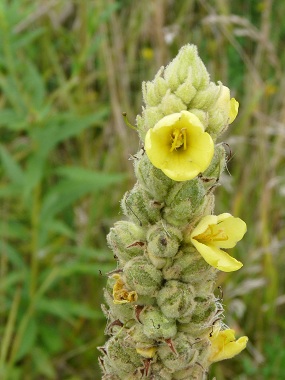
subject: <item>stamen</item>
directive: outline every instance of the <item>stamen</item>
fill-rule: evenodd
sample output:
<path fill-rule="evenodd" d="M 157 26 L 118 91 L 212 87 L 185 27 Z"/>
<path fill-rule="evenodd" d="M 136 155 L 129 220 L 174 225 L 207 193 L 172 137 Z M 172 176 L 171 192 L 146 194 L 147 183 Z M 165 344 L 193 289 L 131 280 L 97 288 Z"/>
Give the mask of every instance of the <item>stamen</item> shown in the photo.
<path fill-rule="evenodd" d="M 180 148 L 183 146 L 183 149 L 186 150 L 187 148 L 187 139 L 186 128 L 182 128 L 181 130 L 177 129 L 175 129 L 172 133 L 171 140 L 172 138 L 172 143 L 170 151 L 171 152 Z"/>
<path fill-rule="evenodd" d="M 187 137 L 186 133 L 186 129 L 184 128 L 182 129 L 181 130 L 183 137 L 183 149 L 186 150 L 187 146 L 187 141 L 186 137 Z"/>

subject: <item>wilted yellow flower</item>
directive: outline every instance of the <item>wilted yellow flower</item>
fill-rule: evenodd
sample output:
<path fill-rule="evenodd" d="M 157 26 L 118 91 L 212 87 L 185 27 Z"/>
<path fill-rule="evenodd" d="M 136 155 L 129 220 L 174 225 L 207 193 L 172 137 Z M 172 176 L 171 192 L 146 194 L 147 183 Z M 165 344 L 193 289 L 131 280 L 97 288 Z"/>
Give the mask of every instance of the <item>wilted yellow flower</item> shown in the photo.
<path fill-rule="evenodd" d="M 179 113 L 175 113 L 164 117 L 152 128 L 148 130 L 145 140 L 145 150 L 150 160 L 154 166 L 160 169 L 170 178 L 176 181 L 182 181 L 191 180 L 208 167 L 212 159 L 214 152 L 214 144 L 210 135 L 204 131 L 204 127 L 198 117 L 192 113 L 187 111 L 182 111 Z"/>
<path fill-rule="evenodd" d="M 117 280 L 116 281 L 113 287 L 113 300 L 114 304 L 121 304 L 128 303 L 136 301 L 138 297 L 136 292 L 134 291 L 128 292 L 124 287 L 125 285 L 120 275 L 115 273 L 112 277 Z"/>
<path fill-rule="evenodd" d="M 245 348 L 248 341 L 248 337 L 244 336 L 235 341 L 235 331 L 231 329 L 226 329 L 228 330 L 219 331 L 210 336 L 211 346 L 211 351 L 209 359 L 210 362 L 215 362 L 220 361 L 231 358 L 237 355 Z"/>
<path fill-rule="evenodd" d="M 234 217 L 228 213 L 224 213 L 217 216 L 213 215 L 205 216 L 191 233 L 190 238 L 192 243 L 203 257 L 208 264 L 222 271 L 227 272 L 235 271 L 241 268 L 243 264 L 232 257 L 220 248 L 231 248 L 235 246 L 237 242 L 242 239 L 246 231 L 246 223 L 239 218 Z"/>

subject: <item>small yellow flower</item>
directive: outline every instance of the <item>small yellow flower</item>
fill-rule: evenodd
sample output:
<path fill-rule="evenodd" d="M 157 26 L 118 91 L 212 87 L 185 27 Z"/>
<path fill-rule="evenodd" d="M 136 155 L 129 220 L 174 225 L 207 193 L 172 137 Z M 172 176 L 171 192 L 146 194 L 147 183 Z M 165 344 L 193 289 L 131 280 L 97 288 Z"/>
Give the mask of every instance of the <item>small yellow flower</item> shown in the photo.
<path fill-rule="evenodd" d="M 220 109 L 223 113 L 228 121 L 230 125 L 235 119 L 238 113 L 239 104 L 236 100 L 235 98 L 230 98 L 230 91 L 228 87 L 224 86 L 222 86 L 217 102 L 213 105 L 216 109 Z"/>
<path fill-rule="evenodd" d="M 176 181 L 182 181 L 191 180 L 208 167 L 212 159 L 214 152 L 214 144 L 210 135 L 204 131 L 204 126 L 195 114 L 186 111 L 182 111 L 179 113 L 175 113 L 164 117 L 152 128 L 148 130 L 145 140 L 145 149 L 148 156 L 153 165 L 161 170 L 170 178 Z"/>
<path fill-rule="evenodd" d="M 113 300 L 114 304 L 121 304 L 128 303 L 136 301 L 138 297 L 136 292 L 134 291 L 128 292 L 124 287 L 125 285 L 120 275 L 115 273 L 112 277 L 117 280 L 116 281 L 113 287 Z"/>
<path fill-rule="evenodd" d="M 145 47 L 141 49 L 141 53 L 142 57 L 146 60 L 152 60 L 154 56 L 154 52 L 152 48 L 146 47 Z"/>
<path fill-rule="evenodd" d="M 235 218 L 230 214 L 224 213 L 217 216 L 213 215 L 209 215 L 204 217 L 195 228 L 190 235 L 190 239 L 192 243 L 203 257 L 208 264 L 222 271 L 227 272 L 235 271 L 241 268 L 243 264 L 232 257 L 220 248 L 231 248 L 235 246 L 237 242 L 242 239 L 246 231 L 246 223 L 239 218 Z"/>
<path fill-rule="evenodd" d="M 154 357 L 157 350 L 157 347 L 153 346 L 152 347 L 142 348 L 136 348 L 136 352 L 142 356 L 146 358 L 152 358 Z"/>
<path fill-rule="evenodd" d="M 219 331 L 210 336 L 211 346 L 211 351 L 209 359 L 210 362 L 215 362 L 220 361 L 231 358 L 239 354 L 245 348 L 248 341 L 248 337 L 244 336 L 235 341 L 235 331 L 231 329 L 226 329 L 228 330 Z"/>

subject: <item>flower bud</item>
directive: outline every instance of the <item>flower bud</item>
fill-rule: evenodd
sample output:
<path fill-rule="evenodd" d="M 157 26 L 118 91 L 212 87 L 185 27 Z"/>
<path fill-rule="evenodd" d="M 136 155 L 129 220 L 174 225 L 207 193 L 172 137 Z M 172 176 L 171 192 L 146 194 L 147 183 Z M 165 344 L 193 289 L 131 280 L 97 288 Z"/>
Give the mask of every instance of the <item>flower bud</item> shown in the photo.
<path fill-rule="evenodd" d="M 204 111 L 200 109 L 192 108 L 188 110 L 190 112 L 196 116 L 197 116 L 200 121 L 204 126 L 205 130 L 207 129 L 208 123 L 208 116 L 207 112 Z"/>
<path fill-rule="evenodd" d="M 176 352 L 175 354 L 166 343 L 158 347 L 158 354 L 160 358 L 164 365 L 172 371 L 177 371 L 188 367 L 194 364 L 198 355 L 198 352 L 194 345 L 191 344 L 187 337 L 185 333 L 178 333 L 172 341 L 173 346 Z"/>
<path fill-rule="evenodd" d="M 99 360 L 100 367 L 101 367 L 104 373 L 102 380 L 110 380 L 108 379 L 115 380 L 121 380 L 121 378 L 114 374 L 113 375 L 114 370 L 110 363 L 110 359 L 105 355 L 104 357 L 100 358 L 102 360 Z"/>
<path fill-rule="evenodd" d="M 191 181 L 178 182 L 172 187 L 166 200 L 166 205 L 163 210 L 163 215 L 167 222 L 176 226 L 180 226 L 188 223 L 198 214 L 205 201 L 205 190 L 202 184 L 197 177 Z"/>
<path fill-rule="evenodd" d="M 143 325 L 143 331 L 146 336 L 153 339 L 167 339 L 172 338 L 176 335 L 177 331 L 176 323 L 175 319 L 171 318 L 167 318 L 158 308 L 152 307 L 148 307 L 143 310 L 140 315 L 140 321 Z"/>
<path fill-rule="evenodd" d="M 122 265 L 134 257 L 139 256 L 143 254 L 145 237 L 145 233 L 143 229 L 139 226 L 131 222 L 125 221 L 120 221 L 115 223 L 114 227 L 110 229 L 110 231 L 107 237 L 107 241 L 109 246 L 113 251 L 119 260 Z"/>
<path fill-rule="evenodd" d="M 161 286 L 163 279 L 161 271 L 155 268 L 146 258 L 142 257 L 138 257 L 131 260 L 125 265 L 124 270 L 124 277 L 126 285 L 131 289 L 136 291 L 140 295 L 147 295 L 150 297 L 154 297 Z"/>
<path fill-rule="evenodd" d="M 196 365 L 177 371 L 172 375 L 172 379 L 175 380 L 189 380 L 191 379 L 196 380 L 205 379 L 206 371 L 206 369 L 203 369 L 203 365 L 201 364 L 200 355 L 199 358 L 199 362 L 197 359 L 196 364 Z"/>
<path fill-rule="evenodd" d="M 151 107 L 159 105 L 163 97 L 166 93 L 168 88 L 167 84 L 165 80 L 161 75 L 163 68 L 161 68 L 156 75 L 153 81 L 143 82 L 142 87 L 143 97 L 145 104 L 146 104 Z"/>
<path fill-rule="evenodd" d="M 172 375 L 170 371 L 160 362 L 153 362 L 151 366 L 151 373 L 153 380 L 172 380 Z"/>
<path fill-rule="evenodd" d="M 182 240 L 182 233 L 178 228 L 168 225 L 162 221 L 160 221 L 154 225 L 148 230 L 147 235 L 147 249 L 153 256 L 160 257 L 174 257 L 178 251 L 180 243 Z"/>
<path fill-rule="evenodd" d="M 137 224 L 143 226 L 154 223 L 160 219 L 160 210 L 161 206 L 155 202 L 145 190 L 137 183 L 132 190 L 126 193 L 122 200 L 121 205 L 123 213 L 132 221 Z"/>
<path fill-rule="evenodd" d="M 211 295 L 206 298 L 202 297 L 196 297 L 195 300 L 197 302 L 196 307 L 193 312 L 191 320 L 187 323 L 180 323 L 178 326 L 178 330 L 182 332 L 187 332 L 193 337 L 198 337 L 202 338 L 209 335 L 213 329 L 213 323 L 215 320 L 217 313 L 217 306 L 213 295 Z"/>
<path fill-rule="evenodd" d="M 165 68 L 164 76 L 168 85 L 172 91 L 176 91 L 181 84 L 190 79 L 194 88 L 199 89 L 205 87 L 209 82 L 209 75 L 206 68 L 198 55 L 196 46 L 188 44 L 180 49 L 178 54 L 169 65 Z"/>
<path fill-rule="evenodd" d="M 187 110 L 187 107 L 179 97 L 173 94 L 169 91 L 168 91 L 162 100 L 160 105 L 159 107 L 163 114 L 165 115 L 169 115 L 183 110 Z"/>
<path fill-rule="evenodd" d="M 224 169 L 226 164 L 226 153 L 224 147 L 221 145 L 216 145 L 215 150 L 213 158 L 209 166 L 205 171 L 201 179 L 205 188 L 209 188 L 214 185 L 217 180 L 219 180 L 220 176 Z"/>
<path fill-rule="evenodd" d="M 157 269 L 161 269 L 166 266 L 167 268 L 172 262 L 172 258 L 166 257 L 160 257 L 153 255 L 151 251 L 146 250 L 145 254 L 150 261 Z"/>
<path fill-rule="evenodd" d="M 186 284 L 179 281 L 172 280 L 166 282 L 163 288 L 158 292 L 157 297 L 157 303 L 164 315 L 169 318 L 174 318 L 179 319 L 191 315 L 191 314 L 195 307 L 195 300 L 194 302 L 195 293 L 194 288 L 190 284 Z"/>
<path fill-rule="evenodd" d="M 148 158 L 147 154 L 145 154 L 139 159 L 134 161 L 135 170 L 136 176 L 141 186 L 151 194 L 155 200 L 159 202 L 163 202 L 174 182 L 168 177 L 159 169 L 153 166 Z"/>
<path fill-rule="evenodd" d="M 208 110 L 216 101 L 221 87 L 212 82 L 210 82 L 208 86 L 205 89 L 198 91 L 196 95 L 191 102 L 191 107 L 202 110 L 208 111 Z"/>
<path fill-rule="evenodd" d="M 185 246 L 178 254 L 174 259 L 172 265 L 168 267 L 164 267 L 162 271 L 163 275 L 166 280 L 176 279 L 188 283 L 195 284 L 200 282 L 202 277 L 204 279 L 204 283 L 208 281 L 212 281 L 216 275 L 216 270 L 211 268 L 205 261 L 197 251 L 194 247 L 189 246 Z"/>
<path fill-rule="evenodd" d="M 141 345 L 146 345 L 151 346 L 155 344 L 155 340 L 151 339 L 144 334 L 143 329 L 143 325 L 139 323 L 134 324 L 128 331 L 128 336 L 131 338 L 134 343 L 136 347 L 136 348 L 141 347 L 143 346 Z"/>
<path fill-rule="evenodd" d="M 192 78 L 190 78 L 188 77 L 185 82 L 180 85 L 175 92 L 175 95 L 180 98 L 183 102 L 184 104 L 188 105 L 195 96 L 197 92 L 196 88 L 193 86 L 192 82 Z"/>
<path fill-rule="evenodd" d="M 217 308 L 217 307 L 213 293 L 207 297 L 195 297 L 196 305 L 194 311 L 193 310 L 191 321 L 194 323 L 199 323 L 206 324 L 210 322 L 215 314 L 216 314 Z"/>
<path fill-rule="evenodd" d="M 116 373 L 122 378 L 128 374 L 134 372 L 137 368 L 142 366 L 142 359 L 140 355 L 136 352 L 135 348 L 129 346 L 124 339 L 115 336 L 110 338 L 105 347 L 111 366 L 116 369 Z"/>

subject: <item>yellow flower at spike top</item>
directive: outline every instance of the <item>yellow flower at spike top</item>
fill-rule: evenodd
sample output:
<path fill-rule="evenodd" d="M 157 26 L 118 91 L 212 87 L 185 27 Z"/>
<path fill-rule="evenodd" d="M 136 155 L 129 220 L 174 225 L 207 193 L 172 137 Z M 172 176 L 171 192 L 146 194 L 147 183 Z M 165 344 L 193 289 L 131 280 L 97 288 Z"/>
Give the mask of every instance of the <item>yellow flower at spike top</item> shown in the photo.
<path fill-rule="evenodd" d="M 221 249 L 222 248 L 231 248 L 235 246 L 237 242 L 242 239 L 247 229 L 246 227 L 246 223 L 239 218 L 234 217 L 228 213 L 224 213 L 217 216 L 215 215 L 209 215 L 204 217 L 195 228 L 190 235 L 190 240 L 208 264 L 222 271 L 227 272 L 235 271 L 241 268 L 243 264 Z"/>
<path fill-rule="evenodd" d="M 215 362 L 220 361 L 231 358 L 239 354 L 246 346 L 248 341 L 248 337 L 244 336 L 235 341 L 235 331 L 231 329 L 219 331 L 214 333 L 212 337 L 210 335 L 211 347 L 211 351 L 209 359 L 210 362 Z"/>
<path fill-rule="evenodd" d="M 162 170 L 166 176 L 176 181 L 182 181 L 191 180 L 199 174 L 207 169 L 212 159 L 214 152 L 214 144 L 210 135 L 204 131 L 204 127 L 198 117 L 192 113 L 187 111 L 182 111 L 179 113 L 175 113 L 164 117 L 152 128 L 148 130 L 145 139 L 145 149 L 148 157 L 154 166 Z"/>

